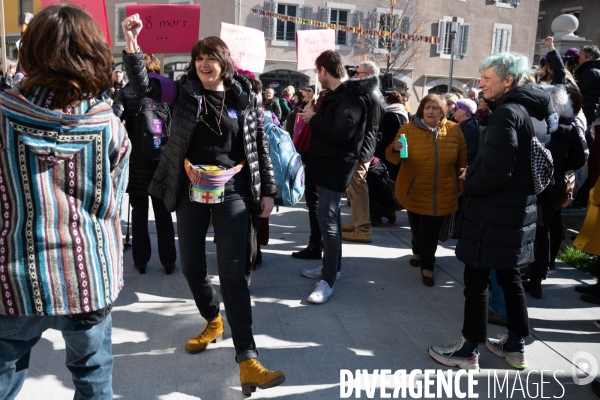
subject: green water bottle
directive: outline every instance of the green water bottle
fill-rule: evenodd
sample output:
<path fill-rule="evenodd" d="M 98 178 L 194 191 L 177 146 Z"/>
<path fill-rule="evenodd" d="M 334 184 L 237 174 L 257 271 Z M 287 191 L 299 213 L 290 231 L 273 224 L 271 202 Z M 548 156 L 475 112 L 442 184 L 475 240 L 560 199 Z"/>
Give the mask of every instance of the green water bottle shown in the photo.
<path fill-rule="evenodd" d="M 405 136 L 405 134 L 401 134 L 401 137 L 397 140 L 402 143 L 403 146 L 401 150 L 400 151 L 400 157 L 401 159 L 408 158 L 408 149 L 407 140 Z"/>

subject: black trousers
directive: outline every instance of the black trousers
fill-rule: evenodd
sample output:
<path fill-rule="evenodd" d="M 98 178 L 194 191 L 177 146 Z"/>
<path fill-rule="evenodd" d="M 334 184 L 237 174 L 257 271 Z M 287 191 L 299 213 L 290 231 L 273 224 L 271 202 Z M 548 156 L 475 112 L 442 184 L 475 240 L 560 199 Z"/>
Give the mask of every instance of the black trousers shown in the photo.
<path fill-rule="evenodd" d="M 487 321 L 489 297 L 488 292 L 490 269 L 476 269 L 466 265 L 464 273 L 464 281 L 465 287 L 464 291 L 465 301 L 463 328 L 462 332 L 465 339 L 472 343 L 484 343 L 487 336 Z M 509 269 L 495 269 L 498 283 L 503 288 L 507 313 L 507 325 L 510 337 L 518 340 L 529 336 L 529 325 L 526 298 L 522 285 L 520 271 L 517 267 Z"/>
<path fill-rule="evenodd" d="M 412 242 L 413 254 L 420 256 L 421 264 L 421 269 L 433 271 L 435 260 L 435 255 L 437 248 L 440 231 L 445 218 L 444 216 L 432 216 L 422 215 L 407 211 L 408 218 L 412 236 Z"/>
<path fill-rule="evenodd" d="M 317 215 L 318 201 L 319 197 L 317 191 L 316 185 L 312 184 L 307 177 L 305 184 L 305 198 L 309 216 L 310 234 L 309 243 L 315 245 L 320 246 L 322 238 L 321 232 Z"/>
<path fill-rule="evenodd" d="M 530 277 L 533 278 L 546 279 L 548 272 L 548 267 L 550 260 L 550 226 L 556 204 L 540 204 L 538 207 L 538 221 L 541 221 L 541 224 L 536 225 L 535 250 L 535 258 L 534 262 L 530 264 Z M 541 211 L 541 219 L 539 214 Z"/>
<path fill-rule="evenodd" d="M 130 203 L 132 207 L 132 254 L 135 267 L 145 267 L 150 260 L 152 251 L 151 246 L 151 242 L 148 229 L 148 215 L 149 205 L 148 198 L 150 197 L 154 213 L 156 226 L 158 245 L 159 258 L 163 266 L 174 266 L 177 255 L 175 243 L 175 235 L 171 212 L 168 211 L 162 199 L 153 196 L 144 196 L 133 194 L 129 194 Z"/>
<path fill-rule="evenodd" d="M 220 303 L 207 271 L 205 248 L 206 235 L 211 217 L 211 212 L 217 246 L 217 262 L 222 295 L 236 353 L 236 361 L 240 362 L 258 356 L 252 332 L 252 319 L 250 295 L 246 279 L 246 273 L 250 203 L 250 194 L 246 191 L 226 191 L 224 202 L 215 204 L 203 204 L 189 200 L 189 180 L 185 180 L 176 210 L 178 225 L 179 245 L 182 270 L 192 293 L 196 304 L 203 318 L 210 322 L 219 315 Z"/>
<path fill-rule="evenodd" d="M 550 225 L 550 264 L 554 264 L 560 248 L 561 243 L 563 239 L 563 233 L 564 235 L 562 220 L 562 208 L 554 211 Z"/>

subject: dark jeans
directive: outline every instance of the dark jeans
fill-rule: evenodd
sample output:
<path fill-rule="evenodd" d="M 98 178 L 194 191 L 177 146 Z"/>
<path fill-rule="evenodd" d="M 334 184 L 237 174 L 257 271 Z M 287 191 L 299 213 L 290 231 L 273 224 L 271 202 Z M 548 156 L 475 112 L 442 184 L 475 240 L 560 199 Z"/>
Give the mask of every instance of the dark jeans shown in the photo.
<path fill-rule="evenodd" d="M 435 255 L 437 248 L 439 235 L 445 218 L 445 216 L 432 216 L 422 215 L 407 211 L 408 218 L 412 236 L 412 242 L 413 255 L 420 255 L 421 265 L 421 269 L 433 271 L 435 260 Z"/>
<path fill-rule="evenodd" d="M 487 335 L 488 290 L 490 273 L 490 269 L 475 269 L 465 264 L 464 279 L 464 293 L 465 299 L 464 318 L 462 334 L 466 340 L 472 343 L 484 343 Z M 507 327 L 511 338 L 518 340 L 529 336 L 529 323 L 525 293 L 521 281 L 520 269 L 514 268 L 509 269 L 495 269 L 497 282 L 503 289 L 505 300 L 507 316 Z"/>
<path fill-rule="evenodd" d="M 556 204 L 538 204 L 538 213 L 539 215 L 541 209 L 541 225 L 536 225 L 535 250 L 535 258 L 534 262 L 530 264 L 530 277 L 533 278 L 546 279 L 548 272 L 548 266 L 550 259 L 550 238 L 549 234 L 550 230 L 550 225 Z M 538 215 L 538 220 L 540 220 L 540 216 Z"/>
<path fill-rule="evenodd" d="M 233 342 L 236 353 L 236 361 L 240 362 L 258 355 L 252 332 L 252 318 L 250 296 L 245 274 L 249 223 L 250 200 L 248 191 L 226 191 L 224 202 L 215 204 L 202 204 L 189 200 L 189 180 L 185 180 L 176 210 L 178 225 L 179 247 L 182 269 L 202 317 L 210 321 L 218 316 L 220 304 L 215 290 L 208 275 L 205 251 L 205 242 L 211 214 L 217 246 L 217 257 L 218 271 L 227 320 L 231 329 Z"/>
<path fill-rule="evenodd" d="M 140 267 L 146 266 L 150 259 L 152 251 L 150 238 L 148 230 L 148 196 L 143 196 L 130 194 L 129 197 L 132 208 L 132 254 L 135 266 Z M 163 200 L 150 195 L 154 212 L 157 235 L 159 257 L 162 265 L 167 267 L 175 264 L 177 255 L 175 243 L 175 233 L 171 214 L 166 207 Z"/>
<path fill-rule="evenodd" d="M 317 215 L 317 210 L 319 197 L 317 191 L 317 186 L 313 184 L 307 179 L 305 185 L 305 195 L 306 205 L 308 209 L 310 230 L 311 231 L 309 241 L 309 243 L 315 245 L 320 246 L 322 238 L 318 220 Z"/>
<path fill-rule="evenodd" d="M 341 270 L 342 249 L 341 236 L 342 238 L 341 221 L 341 215 L 340 206 L 343 193 L 317 186 L 317 190 L 319 198 L 317 214 L 324 245 L 322 277 L 332 288 L 335 281 L 337 272 Z"/>

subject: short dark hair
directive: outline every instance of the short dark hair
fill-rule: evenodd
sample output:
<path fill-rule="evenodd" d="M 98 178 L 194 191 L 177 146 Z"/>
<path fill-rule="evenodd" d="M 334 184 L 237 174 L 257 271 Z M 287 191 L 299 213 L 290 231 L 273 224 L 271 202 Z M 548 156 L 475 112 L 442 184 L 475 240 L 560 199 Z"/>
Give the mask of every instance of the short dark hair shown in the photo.
<path fill-rule="evenodd" d="M 153 72 L 159 74 L 160 74 L 161 63 L 159 59 L 153 54 L 144 54 L 143 58 L 148 72 Z"/>
<path fill-rule="evenodd" d="M 577 115 L 582 108 L 584 100 L 584 98 L 579 89 L 576 85 L 570 85 L 566 85 L 566 87 L 565 88 L 572 102 L 573 110 L 574 115 Z"/>
<path fill-rule="evenodd" d="M 391 91 L 386 100 L 388 104 L 402 103 L 402 98 L 401 93 L 400 93 L 396 91 Z"/>
<path fill-rule="evenodd" d="M 319 55 L 315 61 L 316 68 L 319 70 L 323 68 L 331 75 L 335 78 L 339 79 L 343 78 L 346 74 L 341 55 L 337 52 L 330 50 L 326 50 Z"/>
<path fill-rule="evenodd" d="M 447 112 L 447 108 L 446 101 L 442 95 L 436 94 L 429 94 L 424 97 L 421 101 L 417 110 L 416 115 L 423 119 L 424 109 L 428 103 L 434 103 L 441 108 L 442 114 L 442 118 L 446 117 Z"/>
<path fill-rule="evenodd" d="M 592 45 L 588 45 L 581 48 L 582 49 L 580 50 L 584 52 L 584 57 L 586 58 L 591 56 L 594 60 L 600 58 L 600 49 L 598 46 Z"/>
<path fill-rule="evenodd" d="M 19 52 L 19 61 L 23 70 L 27 71 L 27 78 L 21 81 L 20 87 L 25 93 L 38 86 L 52 90 L 54 94 L 50 107 L 55 108 L 63 108 L 87 96 L 96 97 L 110 88 L 113 82 L 113 56 L 102 32 L 90 15 L 78 7 L 70 4 L 61 4 L 44 8 L 33 17 L 22 37 L 22 45 Z"/>
<path fill-rule="evenodd" d="M 218 37 L 214 36 L 210 36 L 200 40 L 193 46 L 191 53 L 191 61 L 187 73 L 191 78 L 199 79 L 195 66 L 196 59 L 201 55 L 207 55 L 214 56 L 219 62 L 221 66 L 221 78 L 227 83 L 231 82 L 234 75 L 234 66 L 230 56 L 230 52 L 224 41 Z"/>

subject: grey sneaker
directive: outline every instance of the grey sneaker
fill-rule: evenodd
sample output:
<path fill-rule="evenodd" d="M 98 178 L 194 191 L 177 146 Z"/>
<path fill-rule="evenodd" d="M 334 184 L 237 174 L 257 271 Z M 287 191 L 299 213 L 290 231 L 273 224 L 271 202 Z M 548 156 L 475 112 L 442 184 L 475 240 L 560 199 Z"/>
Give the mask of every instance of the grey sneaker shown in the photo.
<path fill-rule="evenodd" d="M 309 302 L 317 304 L 322 304 L 326 302 L 332 294 L 333 290 L 326 281 L 320 280 L 316 285 L 314 290 L 308 298 Z"/>
<path fill-rule="evenodd" d="M 308 278 L 312 278 L 317 279 L 322 278 L 322 271 L 323 265 L 321 265 L 314 269 L 303 269 L 301 272 L 302 275 Z M 336 280 L 339 280 L 341 277 L 341 271 L 338 271 L 336 275 Z"/>
<path fill-rule="evenodd" d="M 479 353 L 476 345 L 467 342 L 463 336 L 446 345 L 442 346 L 433 346 L 429 347 L 429 352 L 430 356 L 440 363 L 447 366 L 453 367 L 457 367 L 468 370 L 471 369 L 479 370 Z"/>
<path fill-rule="evenodd" d="M 500 339 L 488 338 L 486 341 L 486 345 L 489 350 L 496 355 L 504 359 L 508 364 L 517 369 L 525 369 L 527 365 L 524 354 L 524 343 L 509 339 L 507 335 L 501 335 Z"/>

